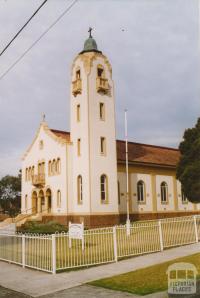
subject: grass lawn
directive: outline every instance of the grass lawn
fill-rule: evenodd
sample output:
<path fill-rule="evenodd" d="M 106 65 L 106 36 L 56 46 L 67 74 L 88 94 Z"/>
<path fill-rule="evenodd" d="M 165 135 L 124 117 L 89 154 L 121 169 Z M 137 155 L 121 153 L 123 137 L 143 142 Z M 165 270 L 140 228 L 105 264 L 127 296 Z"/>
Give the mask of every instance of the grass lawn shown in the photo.
<path fill-rule="evenodd" d="M 140 295 L 145 295 L 158 292 L 167 290 L 168 285 L 167 284 L 167 277 L 166 273 L 168 266 L 176 262 L 186 262 L 194 264 L 200 273 L 200 254 L 195 254 L 186 257 L 175 259 L 174 260 L 157 265 L 138 270 L 124 274 L 123 274 L 109 278 L 99 280 L 89 283 L 92 285 L 106 288 L 114 290 L 118 290 Z M 200 275 L 197 277 L 200 278 Z"/>

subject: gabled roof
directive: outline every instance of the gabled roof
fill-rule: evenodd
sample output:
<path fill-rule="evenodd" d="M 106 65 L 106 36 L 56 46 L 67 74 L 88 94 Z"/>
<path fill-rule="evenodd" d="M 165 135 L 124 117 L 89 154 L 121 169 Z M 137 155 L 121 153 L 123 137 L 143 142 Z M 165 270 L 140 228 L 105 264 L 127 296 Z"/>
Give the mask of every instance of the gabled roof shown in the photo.
<path fill-rule="evenodd" d="M 60 137 L 70 142 L 70 133 L 65 131 L 56 130 L 54 129 L 50 129 L 52 133 L 53 133 L 58 137 Z"/>
<path fill-rule="evenodd" d="M 178 149 L 158 146 L 138 143 L 132 142 L 128 142 L 129 160 L 130 163 L 138 164 L 155 165 L 159 166 L 176 167 L 180 157 L 180 153 Z M 125 146 L 125 141 L 119 140 L 117 140 L 117 162 L 120 163 L 120 162 L 124 163 L 126 159 Z M 57 136 L 62 138 L 68 141 L 70 141 L 70 134 L 69 132 L 52 129 L 51 128 L 51 132 L 52 132 Z"/>
<path fill-rule="evenodd" d="M 177 164 L 180 158 L 180 153 L 178 149 L 158 146 L 131 142 L 128 142 L 128 152 L 129 162 L 140 163 L 151 164 L 165 166 L 169 166 L 176 167 Z M 125 141 L 123 141 L 117 140 L 117 158 L 118 162 L 124 162 L 126 158 L 125 153 Z"/>

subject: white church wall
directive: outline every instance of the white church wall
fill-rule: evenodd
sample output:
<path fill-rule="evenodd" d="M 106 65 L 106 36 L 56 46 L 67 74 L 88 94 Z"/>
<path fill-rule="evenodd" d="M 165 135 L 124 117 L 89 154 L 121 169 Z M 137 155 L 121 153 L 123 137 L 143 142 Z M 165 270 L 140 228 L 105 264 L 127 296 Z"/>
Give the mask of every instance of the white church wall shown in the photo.
<path fill-rule="evenodd" d="M 71 214 L 73 210 L 73 206 L 74 200 L 75 199 L 73 195 L 73 144 L 69 144 L 67 147 L 66 155 L 67 163 L 67 183 L 66 181 L 67 187 L 67 203 L 66 201 L 67 207 L 67 213 L 70 214 Z"/>
<path fill-rule="evenodd" d="M 127 209 L 126 198 L 126 173 L 124 172 L 118 172 L 118 179 L 120 187 L 120 197 L 119 212 L 122 213 L 126 213 Z"/>
<path fill-rule="evenodd" d="M 57 142 L 51 137 L 47 134 L 42 126 L 38 135 L 30 150 L 23 161 L 22 170 L 23 177 L 22 190 L 22 210 L 26 209 L 25 208 L 25 195 L 28 195 L 28 204 L 27 209 L 30 209 L 32 206 L 32 199 L 31 197 L 33 189 L 37 191 L 39 190 L 32 185 L 32 181 L 25 181 L 25 169 L 34 166 L 35 168 L 34 174 L 37 175 L 38 173 L 38 162 L 41 161 L 45 162 L 45 185 L 44 190 L 46 191 L 50 187 L 52 194 L 52 213 L 66 213 L 66 195 L 67 197 L 66 188 L 66 172 L 67 174 L 66 165 L 67 167 L 66 158 L 66 144 L 62 144 Z M 48 164 L 49 160 L 58 159 L 56 158 L 60 158 L 61 162 L 60 161 L 61 169 L 60 173 L 49 177 L 48 170 Z M 61 208 L 57 209 L 57 190 L 60 190 L 61 194 Z M 43 149 L 41 149 L 39 144 L 42 139 L 43 143 Z"/>

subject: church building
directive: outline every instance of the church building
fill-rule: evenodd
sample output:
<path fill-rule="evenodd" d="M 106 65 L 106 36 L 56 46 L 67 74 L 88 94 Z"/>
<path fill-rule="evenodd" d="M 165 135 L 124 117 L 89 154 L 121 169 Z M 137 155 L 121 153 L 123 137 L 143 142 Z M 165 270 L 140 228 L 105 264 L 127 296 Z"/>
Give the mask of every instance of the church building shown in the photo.
<path fill-rule="evenodd" d="M 70 133 L 50 128 L 43 117 L 32 143 L 23 156 L 22 173 L 22 212 L 46 222 L 53 220 L 67 225 L 69 221 L 76 222 L 84 222 L 85 226 L 107 226 L 125 222 L 127 214 L 127 201 L 131 220 L 144 219 L 150 219 L 197 214 L 200 210 L 200 206 L 190 203 L 181 191 L 181 185 L 176 179 L 176 166 L 180 156 L 180 152 L 176 149 L 130 142 L 128 143 L 129 159 L 129 193 L 126 192 L 126 159 L 125 142 L 116 139 L 114 83 L 112 79 L 112 68 L 108 59 L 98 48 L 90 32 L 89 38 L 85 41 L 83 50 L 76 56 L 72 64 L 71 73 L 70 108 Z"/>

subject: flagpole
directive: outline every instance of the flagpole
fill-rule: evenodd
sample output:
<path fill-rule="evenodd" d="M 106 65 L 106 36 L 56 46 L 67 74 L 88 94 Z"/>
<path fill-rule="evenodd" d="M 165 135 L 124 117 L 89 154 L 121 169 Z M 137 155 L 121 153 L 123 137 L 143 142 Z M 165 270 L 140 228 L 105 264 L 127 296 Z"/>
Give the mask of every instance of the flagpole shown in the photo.
<path fill-rule="evenodd" d="M 125 144 L 126 160 L 126 196 L 127 212 L 126 226 L 127 230 L 127 235 L 130 235 L 130 217 L 129 212 L 130 214 L 129 207 L 129 172 L 128 155 L 128 137 L 127 120 L 127 111 L 126 108 L 124 112 L 125 114 L 125 119 L 124 117 L 125 123 Z"/>

